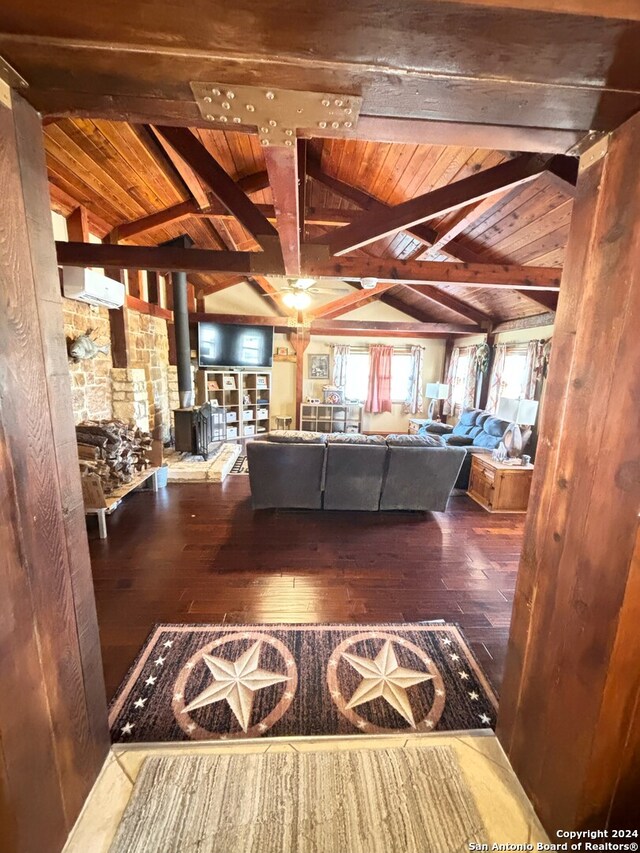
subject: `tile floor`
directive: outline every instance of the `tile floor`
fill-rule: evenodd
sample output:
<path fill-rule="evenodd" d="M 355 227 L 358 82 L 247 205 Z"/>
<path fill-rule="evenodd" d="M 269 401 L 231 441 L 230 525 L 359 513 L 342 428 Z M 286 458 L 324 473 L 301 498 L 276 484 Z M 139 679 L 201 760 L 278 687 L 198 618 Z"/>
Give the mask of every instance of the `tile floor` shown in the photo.
<path fill-rule="evenodd" d="M 143 761 L 149 756 L 163 754 L 195 754 L 225 752 L 259 752 L 283 750 L 337 750 L 389 748 L 410 749 L 416 745 L 450 745 L 455 749 L 463 772 L 470 787 L 486 829 L 489 843 L 523 843 L 549 842 L 496 737 L 483 732 L 467 732 L 463 734 L 437 733 L 427 735 L 366 737 L 362 736 L 258 740 L 202 743 L 190 745 L 183 744 L 115 746 L 109 756 L 65 848 L 64 853 L 107 853 Z"/>

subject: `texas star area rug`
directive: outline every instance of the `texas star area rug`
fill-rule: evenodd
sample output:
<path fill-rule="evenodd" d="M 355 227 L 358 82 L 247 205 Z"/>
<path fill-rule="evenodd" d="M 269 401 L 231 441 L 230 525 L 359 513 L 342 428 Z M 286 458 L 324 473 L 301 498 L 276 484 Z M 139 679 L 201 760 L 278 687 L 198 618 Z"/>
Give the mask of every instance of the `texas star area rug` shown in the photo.
<path fill-rule="evenodd" d="M 271 736 L 301 736 L 405 733 L 490 728 L 495 724 L 496 697 L 457 627 L 449 624 L 297 625 L 192 625 L 160 624 L 154 629 L 112 703 L 109 718 L 113 742 L 147 742 L 192 741 Z"/>

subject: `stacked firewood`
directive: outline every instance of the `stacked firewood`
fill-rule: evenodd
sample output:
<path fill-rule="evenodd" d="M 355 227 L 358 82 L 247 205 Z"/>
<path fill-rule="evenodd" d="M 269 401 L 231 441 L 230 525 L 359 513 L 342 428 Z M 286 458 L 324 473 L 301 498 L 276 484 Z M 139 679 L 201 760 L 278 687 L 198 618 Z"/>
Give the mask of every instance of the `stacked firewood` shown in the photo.
<path fill-rule="evenodd" d="M 150 434 L 119 420 L 83 421 L 76 426 L 76 434 L 81 474 L 97 474 L 101 481 L 104 493 L 109 494 L 121 486 L 130 483 L 136 474 L 146 469 L 151 464 L 149 458 L 153 442 Z"/>

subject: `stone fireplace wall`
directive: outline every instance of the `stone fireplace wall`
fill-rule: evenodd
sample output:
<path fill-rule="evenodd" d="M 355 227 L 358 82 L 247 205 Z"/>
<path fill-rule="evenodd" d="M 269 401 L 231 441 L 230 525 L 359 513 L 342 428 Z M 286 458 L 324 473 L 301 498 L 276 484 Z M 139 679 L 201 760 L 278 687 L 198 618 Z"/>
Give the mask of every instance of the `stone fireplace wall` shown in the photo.
<path fill-rule="evenodd" d="M 110 376 L 112 361 L 110 354 L 98 353 L 94 358 L 75 362 L 69 359 L 69 364 L 72 386 L 72 399 L 74 422 L 92 419 L 103 419 L 112 417 L 112 389 Z M 91 337 L 99 345 L 110 345 L 110 327 L 108 310 L 69 299 L 63 299 L 64 334 L 67 339 L 74 339 L 86 333 L 89 328 L 93 330 Z"/>
<path fill-rule="evenodd" d="M 143 370 L 148 406 L 149 429 L 156 438 L 165 441 L 169 440 L 171 424 L 169 382 L 169 346 L 166 320 L 129 310 L 127 314 L 129 337 L 129 368 Z"/>

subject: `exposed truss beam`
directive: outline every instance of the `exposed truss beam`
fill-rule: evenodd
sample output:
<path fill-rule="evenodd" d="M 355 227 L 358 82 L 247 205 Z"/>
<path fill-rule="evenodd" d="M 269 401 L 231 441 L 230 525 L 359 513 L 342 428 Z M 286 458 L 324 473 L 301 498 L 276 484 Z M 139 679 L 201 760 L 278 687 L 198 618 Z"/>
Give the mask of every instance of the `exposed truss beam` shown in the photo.
<path fill-rule="evenodd" d="M 313 319 L 309 330 L 312 335 L 317 334 L 329 335 L 338 334 L 346 334 L 375 336 L 430 337 L 439 336 L 477 334 L 479 330 L 477 326 L 473 325 L 430 322 L 374 321 Z M 279 331 L 291 332 L 293 328 L 285 318 L 259 315 L 237 315 L 210 313 L 192 313 L 189 320 L 194 323 L 207 321 L 243 325 L 253 325 L 270 326 Z"/>
<path fill-rule="evenodd" d="M 269 187 L 269 178 L 266 170 L 262 170 L 239 178 L 235 181 L 236 185 L 248 195 L 265 189 Z"/>
<path fill-rule="evenodd" d="M 235 219 L 234 215 L 217 201 L 201 209 L 194 200 L 190 199 L 157 212 L 123 224 L 113 229 L 113 233 L 117 235 L 118 240 L 130 239 L 142 233 L 191 217 L 224 220 Z M 330 227 L 342 226 L 352 223 L 358 215 L 358 211 L 353 211 L 335 208 L 309 208 L 306 213 L 306 224 Z M 272 223 L 276 223 L 276 213 L 273 205 L 256 204 L 257 209 Z M 105 230 L 110 231 L 109 227 L 105 224 L 98 236 Z"/>
<path fill-rule="evenodd" d="M 447 293 L 434 286 L 423 285 L 419 287 L 409 284 L 405 286 L 413 290 L 432 302 L 453 311 L 478 324 L 485 327 L 492 323 L 492 319 L 489 315 L 477 308 L 461 301 Z"/>
<path fill-rule="evenodd" d="M 263 150 L 273 197 L 277 227 L 286 273 L 293 276 L 300 275 L 301 264 L 300 233 L 302 218 L 299 206 L 298 162 L 297 147 L 293 145 L 289 147 L 268 147 Z"/>
<path fill-rule="evenodd" d="M 220 203 L 224 205 L 259 243 L 264 244 L 264 238 L 277 237 L 277 232 L 248 197 L 218 163 L 191 131 L 184 128 L 157 126 L 156 130 L 207 186 Z"/>
<path fill-rule="evenodd" d="M 536 155 L 522 155 L 509 161 L 446 185 L 382 211 L 370 211 L 353 224 L 337 231 L 328 241 L 333 254 L 342 255 L 385 237 L 410 228 L 433 217 L 441 216 L 452 210 L 474 203 L 494 194 L 533 180 L 550 165 L 550 159 Z"/>
<path fill-rule="evenodd" d="M 388 290 L 396 286 L 396 283 L 387 283 L 383 284 L 378 284 L 375 289 L 359 289 L 343 297 L 324 304 L 304 313 L 318 319 L 332 319 L 370 302 L 378 299 Z"/>
<path fill-rule="evenodd" d="M 324 172 L 317 157 L 309 153 L 307 164 L 308 174 L 315 180 L 342 197 L 353 202 L 367 212 L 384 216 L 385 212 L 393 208 L 366 192 L 329 175 Z M 412 235 L 429 246 L 437 237 L 437 232 L 428 225 L 419 225 L 414 229 L 408 229 Z"/>
<path fill-rule="evenodd" d="M 510 265 L 454 263 L 427 261 L 402 261 L 394 259 L 368 257 L 346 258 L 307 257 L 304 261 L 303 268 L 306 275 L 316 278 L 328 277 L 360 280 L 366 276 L 399 284 L 410 284 L 421 287 L 437 284 L 456 284 L 462 286 L 482 288 L 498 288 L 552 291 L 559 290 L 562 270 L 558 268 L 542 267 L 525 267 Z"/>
<path fill-rule="evenodd" d="M 542 267 L 522 267 L 506 265 L 403 261 L 373 258 L 328 258 L 316 250 L 313 256 L 303 260 L 302 274 L 314 278 L 341 278 L 360 280 L 365 277 L 374 277 L 382 282 L 405 283 L 420 285 L 437 283 L 461 285 L 478 288 L 499 288 L 533 290 L 559 290 L 561 269 Z M 272 252 L 235 252 L 165 246 L 155 247 L 69 242 L 56 242 L 58 262 L 63 265 L 86 267 L 114 267 L 122 269 L 181 270 L 188 272 L 210 272 L 276 276 L 281 276 L 285 273 L 280 258 Z"/>
<path fill-rule="evenodd" d="M 383 203 L 361 190 L 329 176 L 323 172 L 317 159 L 309 157 L 309 174 L 317 181 L 341 196 L 350 200 L 364 209 L 369 210 L 373 209 L 384 210 L 390 209 L 388 205 Z M 489 317 L 461 300 L 443 293 L 433 286 L 429 292 L 424 294 L 434 302 L 454 311 L 463 316 L 476 322 L 488 323 Z M 438 238 L 437 232 L 427 224 L 422 224 L 409 231 L 412 236 L 429 246 Z M 464 256 L 464 248 L 457 246 L 454 242 L 448 249 L 453 252 L 457 251 Z M 468 261 L 471 259 L 457 256 L 459 260 Z"/>

